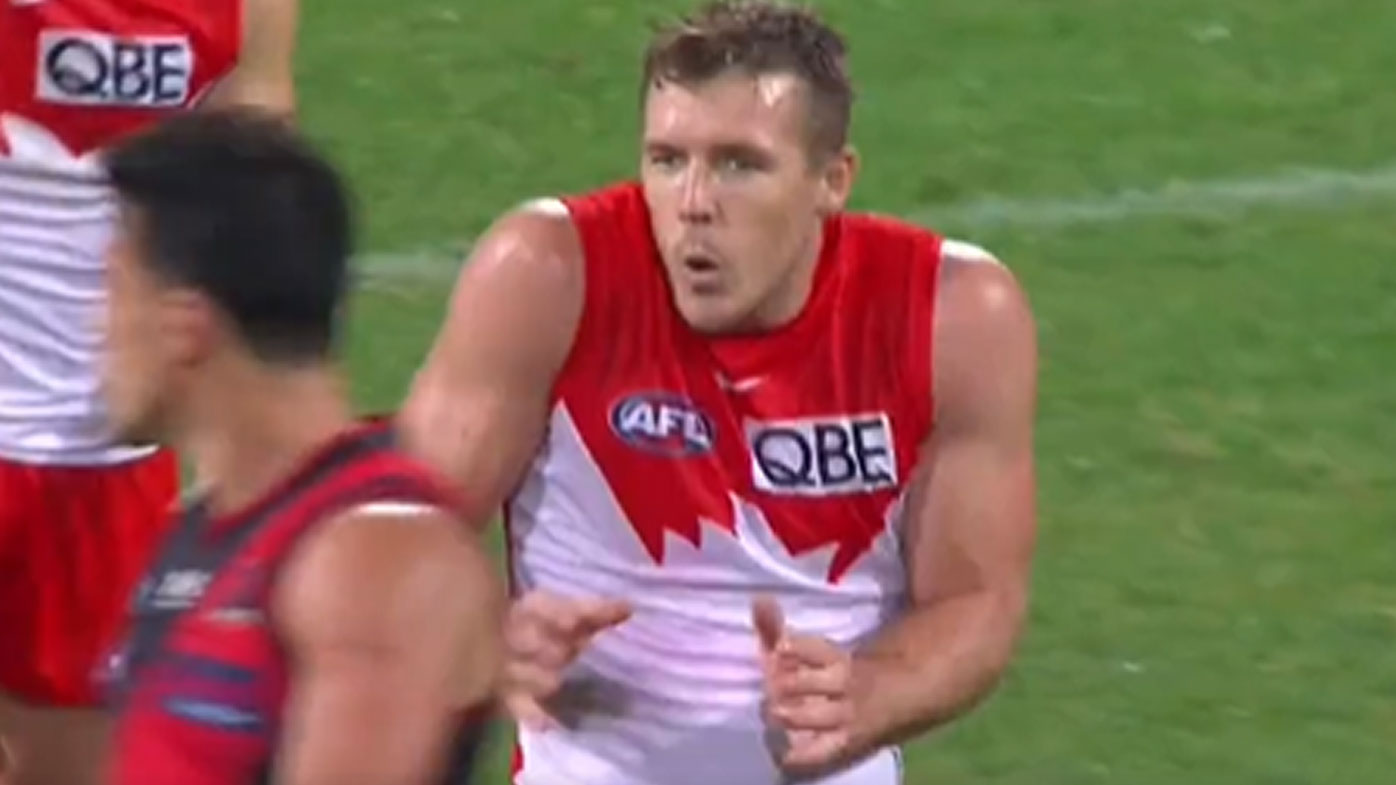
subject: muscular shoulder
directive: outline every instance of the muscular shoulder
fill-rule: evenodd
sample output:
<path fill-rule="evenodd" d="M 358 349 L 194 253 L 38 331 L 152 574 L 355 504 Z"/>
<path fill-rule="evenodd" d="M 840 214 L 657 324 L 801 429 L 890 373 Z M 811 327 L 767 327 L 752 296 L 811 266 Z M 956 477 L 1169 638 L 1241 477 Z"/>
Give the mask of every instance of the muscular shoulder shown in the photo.
<path fill-rule="evenodd" d="M 956 342 L 974 339 L 980 333 L 1005 338 L 1031 328 L 1032 316 L 1026 294 L 1011 269 L 992 253 L 982 247 L 961 241 L 946 239 L 943 244 L 936 298 L 936 313 L 939 326 L 956 326 L 956 331 L 943 333 L 938 339 Z M 963 335 L 964 330 L 972 331 L 971 335 Z"/>
<path fill-rule="evenodd" d="M 473 443 L 474 434 L 491 433 L 524 405 L 532 412 L 546 396 L 571 350 L 584 307 L 585 274 L 579 238 L 566 210 L 552 199 L 526 203 L 500 217 L 476 243 L 459 274 L 445 318 L 399 414 L 399 424 L 407 444 L 459 484 L 474 480 L 460 464 L 469 463 L 471 476 L 484 473 L 477 459 L 487 451 L 499 452 L 499 445 L 461 446 Z M 507 433 L 498 439 L 519 438 Z"/>
<path fill-rule="evenodd" d="M 277 615 L 290 638 L 314 643 L 328 639 L 361 644 L 410 645 L 414 618 L 439 617 L 482 603 L 489 605 L 496 600 L 488 559 L 458 519 L 440 507 L 416 501 L 381 501 L 359 505 L 326 521 L 308 534 L 287 565 L 275 599 Z"/>
<path fill-rule="evenodd" d="M 502 620 L 505 593 L 484 547 L 456 516 L 439 507 L 414 501 L 381 501 L 360 505 L 327 521 L 309 534 L 285 568 L 272 599 L 277 628 L 293 657 L 302 665 L 361 679 L 366 668 L 380 674 L 389 668 L 397 679 L 429 679 L 431 690 L 455 705 L 468 705 L 489 692 L 498 658 L 497 629 Z"/>
<path fill-rule="evenodd" d="M 1030 396 L 1035 388 L 1037 348 L 1035 323 L 1026 294 L 1011 269 L 986 249 L 965 242 L 946 240 L 943 244 L 937 289 L 933 333 L 933 354 L 939 418 L 944 424 L 945 414 L 972 407 L 987 406 L 1000 399 Z"/>
<path fill-rule="evenodd" d="M 581 241 L 566 208 L 558 200 L 542 199 L 525 203 L 499 217 L 476 242 L 457 279 L 440 347 L 450 354 L 468 358 L 479 353 L 473 350 L 462 354 L 454 345 L 463 342 L 500 355 L 547 355 L 550 364 L 564 354 L 579 321 L 584 301 L 585 273 Z"/>
<path fill-rule="evenodd" d="M 541 198 L 528 201 L 507 212 L 497 219 L 475 244 L 464 272 L 466 276 L 523 278 L 543 285 L 566 286 L 580 286 L 583 279 L 583 251 L 577 229 L 565 204 L 556 198 Z"/>

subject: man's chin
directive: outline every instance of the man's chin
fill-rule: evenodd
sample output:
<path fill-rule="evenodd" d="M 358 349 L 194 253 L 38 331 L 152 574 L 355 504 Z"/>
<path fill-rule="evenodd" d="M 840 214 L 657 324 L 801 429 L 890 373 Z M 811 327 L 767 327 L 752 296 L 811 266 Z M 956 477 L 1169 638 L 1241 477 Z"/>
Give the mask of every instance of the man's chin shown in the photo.
<path fill-rule="evenodd" d="M 727 337 L 764 332 L 763 328 L 751 317 L 744 314 L 734 313 L 732 309 L 713 304 L 703 304 L 681 303 L 678 309 L 682 318 L 689 328 L 699 334 L 714 338 Z"/>
<path fill-rule="evenodd" d="M 676 299 L 676 305 L 681 317 L 690 329 L 702 334 L 711 335 L 720 335 L 734 331 L 741 323 L 731 312 L 730 306 L 719 297 L 695 295 L 688 293 L 682 293 Z"/>

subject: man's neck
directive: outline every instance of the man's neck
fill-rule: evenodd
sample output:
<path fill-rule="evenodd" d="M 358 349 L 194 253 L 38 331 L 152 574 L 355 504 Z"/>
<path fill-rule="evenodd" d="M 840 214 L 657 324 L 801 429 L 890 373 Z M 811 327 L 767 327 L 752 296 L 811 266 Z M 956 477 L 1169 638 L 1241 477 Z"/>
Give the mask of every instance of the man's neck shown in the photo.
<path fill-rule="evenodd" d="M 192 461 L 196 483 L 208 497 L 214 515 L 237 511 L 257 502 L 291 474 L 321 446 L 352 423 L 352 412 L 337 378 L 328 369 L 310 368 L 299 370 L 255 373 L 204 398 L 205 410 L 197 414 L 181 447 Z"/>

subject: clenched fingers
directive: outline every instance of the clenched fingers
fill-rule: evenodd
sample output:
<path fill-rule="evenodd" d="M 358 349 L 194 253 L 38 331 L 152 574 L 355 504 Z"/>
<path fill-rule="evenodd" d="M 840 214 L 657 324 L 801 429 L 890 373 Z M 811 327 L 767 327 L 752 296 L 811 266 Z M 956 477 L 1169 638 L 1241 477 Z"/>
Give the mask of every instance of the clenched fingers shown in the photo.
<path fill-rule="evenodd" d="M 803 699 L 769 703 L 767 709 L 771 719 L 775 724 L 789 732 L 814 731 L 834 731 L 846 727 L 852 720 L 852 707 L 847 701 L 818 698 L 805 698 Z"/>
<path fill-rule="evenodd" d="M 773 700 L 779 701 L 787 699 L 814 696 L 836 698 L 844 696 L 848 692 L 851 675 L 851 665 L 844 660 L 824 667 L 811 667 L 801 666 L 773 668 L 768 678 L 768 693 Z"/>

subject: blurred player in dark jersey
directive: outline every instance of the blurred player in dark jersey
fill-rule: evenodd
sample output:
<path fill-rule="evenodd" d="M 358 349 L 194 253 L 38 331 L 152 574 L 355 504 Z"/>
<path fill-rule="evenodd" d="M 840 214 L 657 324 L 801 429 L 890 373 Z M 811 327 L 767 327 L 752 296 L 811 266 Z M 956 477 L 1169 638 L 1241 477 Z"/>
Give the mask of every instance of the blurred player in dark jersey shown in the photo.
<path fill-rule="evenodd" d="M 487 702 L 496 670 L 501 597 L 491 564 L 433 473 L 398 450 L 386 423 L 354 420 L 334 359 L 351 249 L 351 210 L 337 174 L 290 126 L 250 111 L 221 111 L 176 117 L 116 147 L 106 159 L 121 211 L 110 255 L 105 390 L 113 419 L 125 439 L 169 443 L 193 461 L 198 489 L 137 594 L 131 636 L 109 665 L 118 717 L 109 776 L 116 785 L 240 785 L 270 781 L 311 785 L 459 782 L 475 745 L 474 711 Z"/>

